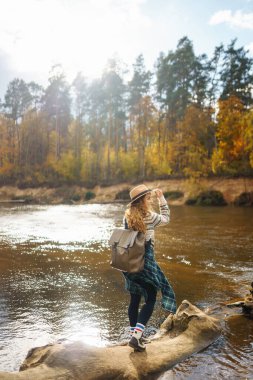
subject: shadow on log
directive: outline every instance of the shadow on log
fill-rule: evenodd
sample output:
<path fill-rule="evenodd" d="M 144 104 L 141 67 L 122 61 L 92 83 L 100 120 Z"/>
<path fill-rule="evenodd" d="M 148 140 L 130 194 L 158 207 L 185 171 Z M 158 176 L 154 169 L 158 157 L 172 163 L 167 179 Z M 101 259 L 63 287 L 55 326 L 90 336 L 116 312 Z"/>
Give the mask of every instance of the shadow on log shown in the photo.
<path fill-rule="evenodd" d="M 128 345 L 116 345 L 105 347 L 94 347 L 77 342 L 66 344 L 54 344 L 32 349 L 17 373 L 0 372 L 0 380 L 13 380 L 17 379 L 32 380 L 103 380 L 108 379 L 115 380 L 128 379 L 126 380 L 155 379 L 163 372 L 193 354 L 204 349 L 219 337 L 221 330 L 218 320 L 206 314 L 187 301 L 183 301 L 174 316 L 169 316 L 163 323 L 158 332 L 147 347 L 145 352 L 134 352 Z"/>

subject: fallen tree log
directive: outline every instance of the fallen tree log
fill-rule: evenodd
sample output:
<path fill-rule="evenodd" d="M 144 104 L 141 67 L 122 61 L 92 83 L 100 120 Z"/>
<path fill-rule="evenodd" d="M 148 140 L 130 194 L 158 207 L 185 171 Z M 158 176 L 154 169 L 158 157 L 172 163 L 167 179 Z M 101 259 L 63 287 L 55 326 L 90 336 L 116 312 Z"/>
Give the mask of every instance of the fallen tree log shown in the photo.
<path fill-rule="evenodd" d="M 159 331 L 153 338 L 150 344 L 147 344 L 146 352 L 135 352 L 127 345 L 116 345 L 105 347 L 94 347 L 82 343 L 54 344 L 32 349 L 22 365 L 19 372 L 12 373 L 8 372 L 0 372 L 0 380 L 103 380 L 108 379 L 115 380 L 128 379 L 126 380 L 155 379 L 160 374 L 191 355 L 204 349 L 219 337 L 221 330 L 220 324 L 218 320 L 206 314 L 187 301 L 183 301 L 174 316 L 169 316 L 162 324 Z"/>
<path fill-rule="evenodd" d="M 226 304 L 227 307 L 241 307 L 244 314 L 248 315 L 253 316 L 253 281 L 251 284 L 251 289 L 249 290 L 249 294 L 246 295 L 243 300 L 238 301 L 231 303 Z"/>

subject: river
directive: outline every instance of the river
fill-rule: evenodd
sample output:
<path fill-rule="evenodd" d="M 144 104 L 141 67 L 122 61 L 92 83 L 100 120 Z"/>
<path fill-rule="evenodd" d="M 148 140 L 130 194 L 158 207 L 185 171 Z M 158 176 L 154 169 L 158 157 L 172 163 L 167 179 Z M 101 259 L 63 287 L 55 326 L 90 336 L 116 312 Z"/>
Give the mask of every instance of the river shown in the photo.
<path fill-rule="evenodd" d="M 128 324 L 127 315 L 128 295 L 125 291 L 121 274 L 109 266 L 109 250 L 107 242 L 113 227 L 121 225 L 124 208 L 123 204 L 99 205 L 100 204 L 43 206 L 13 204 L 0 206 L 0 371 L 13 371 L 18 369 L 30 348 L 61 340 L 73 341 L 78 340 L 97 346 L 104 346 L 117 340 Z M 201 308 L 220 306 L 221 302 L 232 300 L 247 293 L 247 287 L 253 280 L 253 209 L 229 207 L 215 208 L 200 208 L 181 206 L 171 208 L 171 223 L 156 230 L 156 258 L 174 287 L 178 304 L 185 298 Z M 162 375 L 161 379 L 197 379 L 204 377 L 211 379 L 253 379 L 253 321 L 244 316 L 236 308 L 230 316 L 223 316 L 223 334 L 215 343 L 201 353 L 196 354 Z M 160 305 L 159 301 L 149 325 L 157 326 L 160 318 Z"/>

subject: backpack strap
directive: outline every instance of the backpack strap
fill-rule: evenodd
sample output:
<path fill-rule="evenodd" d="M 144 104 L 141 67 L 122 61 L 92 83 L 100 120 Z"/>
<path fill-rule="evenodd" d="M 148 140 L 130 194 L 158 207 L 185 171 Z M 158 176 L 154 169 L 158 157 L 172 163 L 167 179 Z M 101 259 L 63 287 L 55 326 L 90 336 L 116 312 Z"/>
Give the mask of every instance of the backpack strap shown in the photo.
<path fill-rule="evenodd" d="M 129 229 L 129 227 L 126 219 L 125 216 L 123 220 L 124 226 L 125 229 Z"/>

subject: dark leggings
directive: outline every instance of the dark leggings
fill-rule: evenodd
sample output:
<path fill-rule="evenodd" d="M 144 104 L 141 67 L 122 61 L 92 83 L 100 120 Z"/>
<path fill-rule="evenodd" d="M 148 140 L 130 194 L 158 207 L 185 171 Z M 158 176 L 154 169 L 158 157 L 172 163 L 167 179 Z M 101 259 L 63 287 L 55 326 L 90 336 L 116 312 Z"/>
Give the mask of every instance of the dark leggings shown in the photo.
<path fill-rule="evenodd" d="M 145 289 L 147 293 L 147 298 L 139 313 L 139 306 L 141 299 L 141 295 L 130 293 L 131 298 L 130 299 L 130 304 L 128 309 L 128 313 L 130 324 L 131 327 L 135 327 L 137 322 L 142 324 L 145 326 L 152 315 L 156 300 L 157 291 L 153 285 L 144 282 L 140 282 L 141 287 Z"/>

